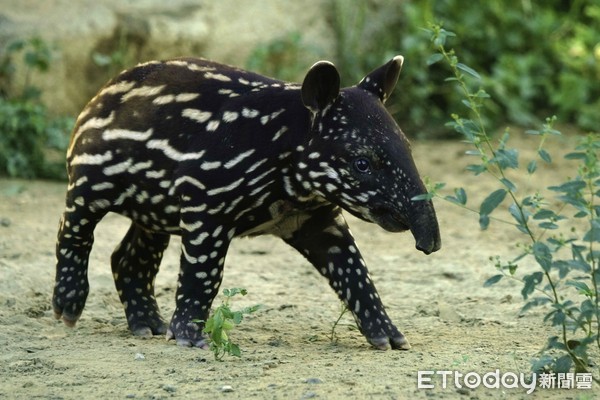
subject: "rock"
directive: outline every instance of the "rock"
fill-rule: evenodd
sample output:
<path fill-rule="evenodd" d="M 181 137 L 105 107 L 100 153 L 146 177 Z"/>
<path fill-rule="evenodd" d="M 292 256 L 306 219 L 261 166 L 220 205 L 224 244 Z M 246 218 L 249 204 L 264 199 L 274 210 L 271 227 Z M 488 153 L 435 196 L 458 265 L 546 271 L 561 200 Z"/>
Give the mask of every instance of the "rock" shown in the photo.
<path fill-rule="evenodd" d="M 228 385 L 223 385 L 220 389 L 221 392 L 226 393 L 233 392 L 234 390 L 232 386 Z"/>
<path fill-rule="evenodd" d="M 31 82 L 41 89 L 43 101 L 53 114 L 76 115 L 105 82 L 123 69 L 148 60 L 187 56 L 205 57 L 243 67 L 254 48 L 295 31 L 302 32 L 303 42 L 314 44 L 328 54 L 333 54 L 333 36 L 326 21 L 325 0 L 307 0 L 300 2 L 281 2 L 277 0 L 265 0 L 258 2 L 246 2 L 240 7 L 238 0 L 226 0 L 203 2 L 195 0 L 149 0 L 141 2 L 114 0 L 75 2 L 68 0 L 46 0 L 42 2 L 32 1 L 5 1 L 0 10 L 0 43 L 8 43 L 16 39 L 26 39 L 39 36 L 55 50 L 47 73 L 33 73 Z M 15 82 L 23 82 L 27 69 L 17 64 Z M 308 54 L 311 59 L 303 60 L 302 65 L 310 65 L 317 60 L 318 54 Z M 109 65 L 98 65 L 98 61 L 104 59 Z M 20 55 L 14 60 L 21 63 Z"/>

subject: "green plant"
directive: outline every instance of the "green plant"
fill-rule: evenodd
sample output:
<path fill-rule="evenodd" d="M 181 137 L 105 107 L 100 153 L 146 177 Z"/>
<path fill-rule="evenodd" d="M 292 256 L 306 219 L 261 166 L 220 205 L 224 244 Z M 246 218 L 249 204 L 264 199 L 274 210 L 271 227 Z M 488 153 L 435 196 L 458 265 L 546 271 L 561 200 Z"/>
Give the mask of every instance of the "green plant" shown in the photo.
<path fill-rule="evenodd" d="M 244 316 L 255 312 L 261 307 L 257 305 L 246 307 L 241 310 L 235 311 L 231 310 L 229 303 L 234 296 L 239 295 L 245 296 L 248 290 L 241 288 L 223 289 L 223 293 L 225 299 L 220 306 L 216 308 L 211 316 L 205 321 L 195 321 L 205 323 L 203 332 L 208 334 L 209 344 L 216 360 L 221 360 L 227 354 L 238 357 L 241 357 L 241 351 L 238 345 L 232 342 L 229 337 L 229 333 L 234 327 L 242 322 Z"/>
<path fill-rule="evenodd" d="M 468 3 L 458 0 L 436 1 L 392 1 L 360 2 L 350 5 L 344 0 L 329 0 L 326 14 L 334 36 L 334 61 L 340 65 L 343 84 L 354 84 L 367 71 L 390 59 L 395 54 L 405 55 L 405 63 L 398 87 L 386 104 L 393 115 L 410 136 L 429 138 L 447 136 L 453 132 L 448 129 L 440 129 L 448 114 L 460 111 L 461 94 L 455 87 L 442 85 L 446 72 L 437 64 L 428 64 L 429 49 L 427 34 L 420 28 L 433 20 L 445 20 L 448 29 L 457 33 L 463 62 L 478 71 L 492 98 L 486 101 L 484 117 L 487 125 L 501 125 L 508 121 L 519 124 L 537 124 L 552 111 L 565 123 L 573 123 L 583 129 L 596 129 L 600 124 L 600 84 L 600 46 L 597 33 L 600 28 L 600 6 L 595 0 L 580 0 L 572 2 L 553 0 L 542 2 L 519 1 L 511 3 L 510 8 L 502 1 Z"/>
<path fill-rule="evenodd" d="M 246 68 L 279 79 L 291 81 L 300 81 L 311 63 L 315 62 L 321 52 L 316 46 L 309 45 L 304 41 L 301 33 L 293 31 L 275 38 L 269 42 L 256 46 L 251 53 L 246 62 Z"/>
<path fill-rule="evenodd" d="M 73 123 L 71 118 L 54 118 L 49 116 L 45 106 L 39 100 L 41 91 L 31 83 L 33 74 L 46 72 L 50 67 L 52 58 L 51 49 L 44 41 L 37 37 L 27 40 L 19 40 L 9 43 L 0 53 L 0 175 L 28 178 L 65 178 L 63 155 L 68 143 L 68 132 Z M 15 58 L 22 54 L 23 80 L 17 79 L 17 63 Z"/>
<path fill-rule="evenodd" d="M 337 341 L 337 337 L 336 330 L 342 318 L 349 310 L 346 304 L 342 303 L 341 302 L 340 308 L 340 312 L 338 317 L 334 323 L 333 322 L 332 328 L 330 332 L 329 338 L 332 343 L 336 341 Z"/>
<path fill-rule="evenodd" d="M 554 128 L 555 118 L 548 118 L 541 129 L 526 132 L 540 138 L 536 158 L 522 164 L 518 149 L 509 146 L 510 134 L 508 129 L 496 142 L 487 131 L 482 113 L 489 96 L 482 88 L 473 89 L 467 82 L 468 78 L 481 79 L 475 70 L 460 62 L 454 51 L 446 48 L 446 40 L 456 35 L 435 24 L 431 29 L 432 41 L 437 52 L 430 57 L 429 63 L 445 62 L 453 72 L 448 81 L 455 83 L 463 97 L 462 103 L 468 110 L 469 118 L 454 114 L 449 125 L 463 136 L 472 149 L 467 153 L 478 160 L 467 168 L 476 175 L 486 174 L 496 180 L 498 188 L 487 195 L 478 208 L 467 207 L 468 197 L 465 189 L 457 187 L 451 195 L 441 196 L 440 191 L 445 184 L 434 184 L 430 194 L 419 198 L 437 196 L 478 214 L 481 229 L 487 229 L 493 219 L 513 225 L 523 240 L 518 255 L 507 261 L 492 257 L 498 273 L 487 280 L 483 286 L 492 286 L 505 277 L 518 281 L 523 285 L 521 293 L 525 302 L 522 312 L 543 305 L 548 311 L 544 320 L 557 329 L 557 334 L 548 338 L 539 356 L 532 364 L 534 371 L 549 370 L 556 372 L 567 372 L 572 368 L 577 372 L 590 371 L 592 346 L 600 350 L 600 300 L 598 290 L 600 286 L 600 187 L 600 134 L 589 134 L 565 157 L 578 163 L 571 179 L 546 188 L 557 195 L 552 199 L 545 198 L 541 187 L 532 194 L 521 194 L 508 171 L 513 170 L 521 174 L 534 175 L 540 165 L 552 163 L 552 157 L 544 147 L 545 140 L 561 133 Z M 522 264 L 532 259 L 536 267 L 533 273 L 521 268 Z M 491 216 L 503 212 L 502 217 Z M 508 202 L 508 208 L 500 207 Z"/>
<path fill-rule="evenodd" d="M 16 40 L 9 43 L 4 49 L 0 50 L 0 96 L 6 97 L 8 92 L 12 92 L 16 93 L 12 97 L 25 100 L 32 99 L 38 99 L 40 94 L 40 90 L 31 83 L 32 76 L 34 72 L 45 72 L 50 68 L 52 57 L 52 50 L 48 44 L 39 37 L 33 37 L 27 40 Z M 19 83 L 15 76 L 17 69 L 14 58 L 18 53 L 22 53 L 22 60 L 25 71 L 21 83 L 20 87 L 15 87 Z"/>

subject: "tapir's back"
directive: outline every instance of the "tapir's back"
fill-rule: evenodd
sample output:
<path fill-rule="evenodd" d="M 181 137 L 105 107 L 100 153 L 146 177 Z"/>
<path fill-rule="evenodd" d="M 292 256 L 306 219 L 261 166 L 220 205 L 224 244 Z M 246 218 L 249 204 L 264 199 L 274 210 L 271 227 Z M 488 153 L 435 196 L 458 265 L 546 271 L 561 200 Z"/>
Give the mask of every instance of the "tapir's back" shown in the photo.
<path fill-rule="evenodd" d="M 247 137 L 257 133 L 257 129 L 247 130 L 248 126 L 264 127 L 291 108 L 305 116 L 306 112 L 301 103 L 298 85 L 275 80 L 250 72 L 201 59 L 187 58 L 165 61 L 153 61 L 123 72 L 104 87 L 90 102 L 78 118 L 73 134 L 68 154 L 68 164 L 72 167 L 83 161 L 81 155 L 94 156 L 97 162 L 123 158 L 134 148 L 162 151 L 168 160 L 175 162 L 194 158 L 202 149 L 193 149 L 194 141 L 203 141 L 198 147 L 209 147 L 216 138 L 221 144 L 232 128 L 239 130 L 243 128 Z M 119 141 L 118 146 L 127 144 L 121 153 L 114 148 L 115 141 Z M 271 128 L 262 130 L 273 135 L 279 131 Z M 276 138 L 263 138 L 274 142 L 284 134 L 280 133 Z M 253 137 L 249 142 L 256 143 L 257 138 Z M 210 133 L 221 132 L 219 137 Z M 279 101 L 269 101 L 277 97 Z"/>

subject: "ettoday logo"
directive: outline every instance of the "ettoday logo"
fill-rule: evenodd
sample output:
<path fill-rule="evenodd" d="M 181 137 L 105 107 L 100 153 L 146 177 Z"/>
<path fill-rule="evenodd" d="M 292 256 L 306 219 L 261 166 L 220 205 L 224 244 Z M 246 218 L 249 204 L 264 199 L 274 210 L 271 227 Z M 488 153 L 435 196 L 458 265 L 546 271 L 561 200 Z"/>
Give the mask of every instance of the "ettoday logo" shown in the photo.
<path fill-rule="evenodd" d="M 482 374 L 475 372 L 462 373 L 458 371 L 418 371 L 417 384 L 417 389 L 433 389 L 437 387 L 444 389 L 451 387 L 458 389 L 464 388 L 474 389 L 483 386 L 490 389 L 508 389 L 525 388 L 527 394 L 531 394 L 536 388 L 537 384 L 537 377 L 534 372 L 530 378 L 526 377 L 524 373 L 517 374 L 512 372 L 501 373 L 499 369 Z"/>
<path fill-rule="evenodd" d="M 592 389 L 593 378 L 591 373 L 543 373 L 539 374 L 533 373 L 529 377 L 523 373 L 505 372 L 496 369 L 482 374 L 475 372 L 464 373 L 457 371 L 446 370 L 442 371 L 418 371 L 417 378 L 417 389 L 454 388 L 459 389 L 464 388 L 475 389 L 481 386 L 491 389 L 517 389 L 521 388 L 525 390 L 528 395 L 537 389 Z"/>

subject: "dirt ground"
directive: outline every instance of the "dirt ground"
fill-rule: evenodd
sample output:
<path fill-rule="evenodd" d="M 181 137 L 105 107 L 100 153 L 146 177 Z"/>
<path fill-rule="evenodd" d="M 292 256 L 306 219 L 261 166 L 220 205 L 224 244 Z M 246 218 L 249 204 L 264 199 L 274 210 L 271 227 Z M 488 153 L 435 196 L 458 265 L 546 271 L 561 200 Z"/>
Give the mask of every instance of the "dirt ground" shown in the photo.
<path fill-rule="evenodd" d="M 416 251 L 411 233 L 393 234 L 353 218 L 347 217 L 389 314 L 411 342 L 411 351 L 378 351 L 369 347 L 348 315 L 343 317 L 334 343 L 328 338 L 340 311 L 340 303 L 323 278 L 302 257 L 273 236 L 235 240 L 228 255 L 223 287 L 246 287 L 250 294 L 234 301 L 233 308 L 261 303 L 262 310 L 246 319 L 232 335 L 242 349 L 242 358 L 226 357 L 223 362 L 215 361 L 209 351 L 179 347 L 161 337 L 141 340 L 130 335 L 110 273 L 109 256 L 129 226 L 125 218 L 110 214 L 97 228 L 89 275 L 91 290 L 83 316 L 74 330 L 53 319 L 50 305 L 55 263 L 54 248 L 58 220 L 62 210 L 66 184 L 36 181 L 0 180 L 0 399 L 124 399 L 203 398 L 244 399 L 431 399 L 500 399 L 527 398 L 588 399 L 600 394 L 596 387 L 591 390 L 537 390 L 528 396 L 523 389 L 456 388 L 451 382 L 444 390 L 440 377 L 431 378 L 436 389 L 417 389 L 418 370 L 473 372 L 529 372 L 530 361 L 554 330 L 541 322 L 546 310 L 538 309 L 521 316 L 520 284 L 505 281 L 489 289 L 481 285 L 496 272 L 488 257 L 495 255 L 514 256 L 520 237 L 512 227 L 494 223 L 488 231 L 480 232 L 476 215 L 442 201 L 435 201 L 443 239 L 443 250 L 428 256 Z M 466 146 L 457 142 L 415 142 L 414 155 L 422 174 L 448 183 L 448 187 L 465 186 L 472 205 L 492 190 L 488 182 L 474 178 L 463 169 L 471 160 L 463 155 Z M 179 254 L 178 239 L 174 238 L 165 256 L 157 281 L 157 297 L 165 318 L 173 312 Z M 533 180 L 518 181 L 521 190 L 556 181 L 557 176 L 574 175 L 572 165 L 555 155 L 556 166 Z M 572 138 L 556 142 L 555 151 L 571 145 Z"/>

